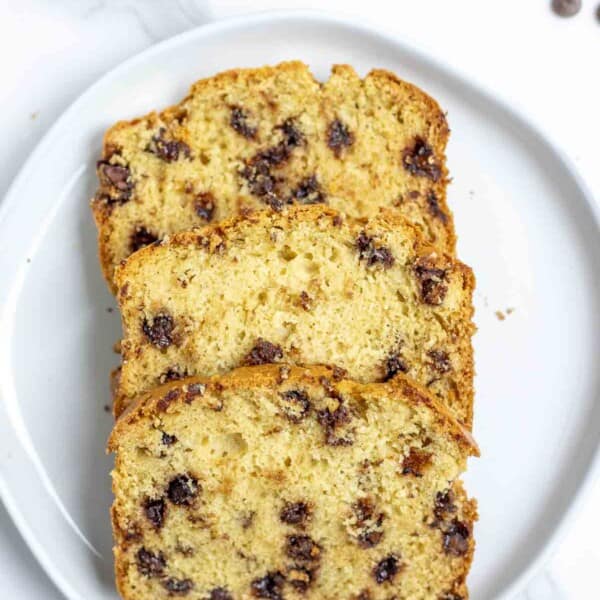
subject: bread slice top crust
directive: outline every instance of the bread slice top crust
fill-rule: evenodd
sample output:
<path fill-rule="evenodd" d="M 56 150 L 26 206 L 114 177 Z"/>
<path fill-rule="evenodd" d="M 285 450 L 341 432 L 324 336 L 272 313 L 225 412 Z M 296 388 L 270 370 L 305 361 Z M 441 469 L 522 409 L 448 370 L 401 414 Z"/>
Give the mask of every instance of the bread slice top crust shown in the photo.
<path fill-rule="evenodd" d="M 116 497 L 112 509 L 118 589 L 125 600 L 142 600 L 184 595 L 193 598 L 309 598 L 398 599 L 467 598 L 466 578 L 473 555 L 473 523 L 476 518 L 475 502 L 469 501 L 458 478 L 464 470 L 467 457 L 478 453 L 472 438 L 427 391 L 402 376 L 386 383 L 362 384 L 348 380 L 336 369 L 268 365 L 242 368 L 223 376 L 189 378 L 172 382 L 143 395 L 117 422 L 108 446 L 117 454 L 112 486 Z"/>
<path fill-rule="evenodd" d="M 362 382 L 386 380 L 403 371 L 441 397 L 456 417 L 470 428 L 473 396 L 472 323 L 472 295 L 474 280 L 470 269 L 455 259 L 423 243 L 416 228 L 393 211 L 384 211 L 366 222 L 345 218 L 325 205 L 287 207 L 283 212 L 261 211 L 247 218 L 239 217 L 195 231 L 180 233 L 134 254 L 116 272 L 124 335 L 122 343 L 123 364 L 115 406 L 117 415 L 136 396 L 162 382 L 186 375 L 224 373 L 238 366 L 284 361 L 300 364 L 334 364 L 348 371 L 350 377 Z"/>
<path fill-rule="evenodd" d="M 171 108 L 129 121 L 121 121 L 107 131 L 98 167 L 99 187 L 91 204 L 98 229 L 100 260 L 107 281 L 114 291 L 113 277 L 115 267 L 132 252 L 169 234 L 252 210 L 270 208 L 277 210 L 291 202 L 303 204 L 324 203 L 354 217 L 372 216 L 382 206 L 396 208 L 422 230 L 428 241 L 453 254 L 455 238 L 452 216 L 446 204 L 447 171 L 445 164 L 445 149 L 449 133 L 444 113 L 433 99 L 418 88 L 383 70 L 373 70 L 362 80 L 349 65 L 334 66 L 329 80 L 321 85 L 302 62 L 288 62 L 272 67 L 228 71 L 195 83 L 186 98 Z"/>

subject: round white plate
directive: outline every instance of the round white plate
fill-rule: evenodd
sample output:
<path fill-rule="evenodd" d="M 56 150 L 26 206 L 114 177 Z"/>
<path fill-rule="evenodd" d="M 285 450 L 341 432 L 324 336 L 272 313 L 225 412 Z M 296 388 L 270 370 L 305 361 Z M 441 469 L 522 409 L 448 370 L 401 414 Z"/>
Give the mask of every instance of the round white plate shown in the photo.
<path fill-rule="evenodd" d="M 588 193 L 565 160 L 527 121 L 443 64 L 397 40 L 360 24 L 315 14 L 279 12 L 212 24 L 162 43 L 122 65 L 93 86 L 59 120 L 27 162 L 0 208 L 0 489 L 9 511 L 40 562 L 68 598 L 81 600 L 114 599 L 109 516 L 111 459 L 103 453 L 112 418 L 103 408 L 109 403 L 108 372 L 118 359 L 110 349 L 119 336 L 119 318 L 100 274 L 96 253 L 95 230 L 87 203 L 96 186 L 95 167 L 104 130 L 118 119 L 136 116 L 180 99 L 194 80 L 230 67 L 259 65 L 298 57 L 309 63 L 318 77 L 326 78 L 333 62 L 349 62 L 363 74 L 372 67 L 387 67 L 433 94 L 448 111 L 452 134 L 448 161 L 454 178 L 449 199 L 455 212 L 461 258 L 473 266 L 477 276 L 476 321 L 477 394 L 475 431 L 483 457 L 472 461 L 467 478 L 470 492 L 478 498 L 481 517 L 476 529 L 478 547 L 470 582 L 473 599 L 511 597 L 539 565 L 574 511 L 574 503 L 591 477 L 600 434 L 598 315 L 600 311 L 598 214 Z"/>

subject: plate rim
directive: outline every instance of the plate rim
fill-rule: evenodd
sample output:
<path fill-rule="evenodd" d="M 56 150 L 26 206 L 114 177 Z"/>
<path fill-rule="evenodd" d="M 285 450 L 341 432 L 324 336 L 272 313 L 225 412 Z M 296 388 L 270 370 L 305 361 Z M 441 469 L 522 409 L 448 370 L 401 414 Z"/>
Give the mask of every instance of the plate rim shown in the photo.
<path fill-rule="evenodd" d="M 536 119 L 521 106 L 509 101 L 500 93 L 480 81 L 477 77 L 450 64 L 429 50 L 425 50 L 409 36 L 398 34 L 370 20 L 321 10 L 289 9 L 246 13 L 206 23 L 153 44 L 115 66 L 89 86 L 64 110 L 30 153 L 8 188 L 0 205 L 0 228 L 18 198 L 17 192 L 38 156 L 44 152 L 70 115 L 100 88 L 128 69 L 171 46 L 183 44 L 189 40 L 238 28 L 245 28 L 287 20 L 295 22 L 320 22 L 379 37 L 383 42 L 416 56 L 418 60 L 446 73 L 454 80 L 492 104 L 529 132 L 537 142 L 545 146 L 570 174 L 593 217 L 596 231 L 600 233 L 600 203 L 596 202 L 590 188 L 571 159 L 548 134 L 544 133 Z M 559 517 L 555 528 L 544 544 L 526 561 L 518 576 L 498 595 L 497 600 L 510 598 L 523 590 L 534 575 L 542 570 L 564 536 L 568 526 L 574 519 L 578 510 L 588 497 L 594 482 L 600 475 L 600 430 L 587 466 L 574 490 L 568 506 Z M 0 468 L 0 497 L 11 519 L 37 561 L 60 592 L 70 600 L 79 600 L 81 596 L 71 585 L 60 570 L 55 568 L 45 548 L 40 545 L 11 492 Z M 0 398 L 3 412 L 7 412 L 4 399 Z M 28 450 L 24 449 L 29 458 L 33 458 Z M 2 309 L 3 317 L 6 305 Z"/>

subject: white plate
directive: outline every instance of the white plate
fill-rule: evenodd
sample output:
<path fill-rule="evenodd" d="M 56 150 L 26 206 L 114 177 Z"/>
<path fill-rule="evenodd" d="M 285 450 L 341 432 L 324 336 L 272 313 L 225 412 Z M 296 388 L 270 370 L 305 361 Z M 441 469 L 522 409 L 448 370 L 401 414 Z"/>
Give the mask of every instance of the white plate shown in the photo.
<path fill-rule="evenodd" d="M 5 503 L 32 550 L 62 591 L 71 599 L 117 598 L 112 581 L 111 537 L 108 517 L 111 460 L 103 454 L 112 419 L 102 408 L 110 401 L 106 374 L 117 361 L 110 348 L 119 335 L 119 321 L 97 264 L 95 230 L 87 203 L 96 185 L 94 167 L 104 130 L 117 119 L 135 116 L 181 98 L 193 80 L 233 66 L 253 66 L 298 57 L 309 63 L 318 77 L 325 78 L 333 62 L 350 62 L 362 73 L 374 66 L 388 68 L 432 93 L 448 111 L 453 132 L 448 157 L 454 180 L 449 193 L 460 237 L 459 256 L 472 265 L 478 278 L 476 355 L 478 372 L 475 432 L 484 456 L 472 462 L 468 476 L 469 489 L 479 500 L 481 518 L 476 530 L 478 548 L 470 582 L 473 598 L 509 597 L 522 587 L 574 512 L 574 503 L 591 477 L 600 431 L 597 364 L 600 340 L 597 316 L 600 312 L 598 220 L 591 197 L 562 156 L 520 116 L 449 69 L 398 40 L 359 24 L 308 13 L 280 13 L 247 17 L 214 24 L 177 37 L 148 50 L 101 79 L 64 114 L 29 159 L 1 206 L 0 219 L 0 452 L 0 486 Z M 495 310 L 516 309 L 503 321 L 496 319 Z"/>

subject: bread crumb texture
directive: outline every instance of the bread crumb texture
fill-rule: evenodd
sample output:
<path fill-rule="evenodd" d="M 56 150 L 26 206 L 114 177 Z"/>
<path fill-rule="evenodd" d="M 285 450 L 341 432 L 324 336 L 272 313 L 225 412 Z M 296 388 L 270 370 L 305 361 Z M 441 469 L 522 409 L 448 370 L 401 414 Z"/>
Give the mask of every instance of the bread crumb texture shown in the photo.
<path fill-rule="evenodd" d="M 469 455 L 478 453 L 469 435 L 427 391 L 401 376 L 387 383 L 362 384 L 342 379 L 339 370 L 271 365 L 246 367 L 224 376 L 188 378 L 166 384 L 141 397 L 118 421 L 109 443 L 117 458 L 112 476 L 115 498 L 112 512 L 118 589 L 125 600 L 144 600 L 177 597 L 217 600 L 265 598 L 274 600 L 302 598 L 372 600 L 395 598 L 409 600 L 467 599 L 466 579 L 474 549 L 473 532 L 476 504 L 467 498 L 459 479 Z"/>
<path fill-rule="evenodd" d="M 303 63 L 289 62 L 273 67 L 229 71 L 195 83 L 184 101 L 162 112 L 114 125 L 105 135 L 102 157 L 97 167 L 100 186 L 91 204 L 98 228 L 100 256 L 105 276 L 114 291 L 113 277 L 115 267 L 132 252 L 170 234 L 237 214 L 267 208 L 278 210 L 291 203 L 307 204 L 324 203 L 354 217 L 372 216 L 380 206 L 396 207 L 421 230 L 427 240 L 452 253 L 455 241 L 452 217 L 446 203 L 447 170 L 445 164 L 445 149 L 449 133 L 445 115 L 434 100 L 418 88 L 383 70 L 374 70 L 362 80 L 349 65 L 335 66 L 327 83 L 318 83 Z"/>
<path fill-rule="evenodd" d="M 279 362 L 338 365 L 359 382 L 383 381 L 405 372 L 441 398 L 462 423 L 471 426 L 473 364 L 471 343 L 473 275 L 468 267 L 422 242 L 417 229 L 392 210 L 382 212 L 367 222 L 345 219 L 327 206 L 289 207 L 281 212 L 261 211 L 248 218 L 239 217 L 191 232 L 183 232 L 134 254 L 117 270 L 118 298 L 123 320 L 122 365 L 114 409 L 117 415 L 135 396 L 163 382 L 187 375 L 225 373 L 238 366 Z"/>

